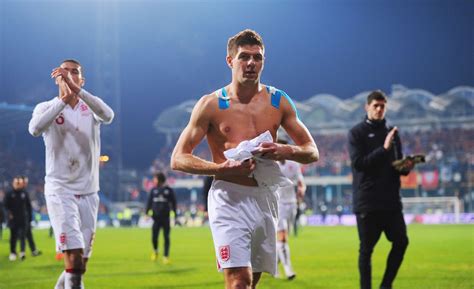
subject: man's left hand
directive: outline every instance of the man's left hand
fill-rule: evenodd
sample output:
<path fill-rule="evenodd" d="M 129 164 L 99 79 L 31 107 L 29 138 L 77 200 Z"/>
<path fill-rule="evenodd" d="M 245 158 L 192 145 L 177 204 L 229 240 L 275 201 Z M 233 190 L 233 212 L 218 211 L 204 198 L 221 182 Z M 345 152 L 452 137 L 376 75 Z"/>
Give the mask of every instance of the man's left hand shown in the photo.
<path fill-rule="evenodd" d="M 253 152 L 254 155 L 257 154 L 261 156 L 262 158 L 275 160 L 275 161 L 288 159 L 293 151 L 291 147 L 290 146 L 276 143 L 272 143 L 266 142 L 267 143 L 262 143 L 257 150 Z"/>
<path fill-rule="evenodd" d="M 54 68 L 51 74 L 51 78 L 56 78 L 61 76 L 71 90 L 72 91 L 76 94 L 80 93 L 81 88 L 80 86 L 76 84 L 72 78 L 72 76 L 71 72 L 65 69 L 60 67 L 55 67 L 57 68 Z"/>

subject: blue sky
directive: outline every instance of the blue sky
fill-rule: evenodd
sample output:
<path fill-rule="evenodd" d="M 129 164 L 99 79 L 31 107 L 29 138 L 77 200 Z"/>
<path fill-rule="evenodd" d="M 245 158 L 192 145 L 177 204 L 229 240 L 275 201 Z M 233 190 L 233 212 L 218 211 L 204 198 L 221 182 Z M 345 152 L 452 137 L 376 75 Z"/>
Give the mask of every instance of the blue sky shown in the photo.
<path fill-rule="evenodd" d="M 363 0 L 303 1 L 299 0 L 277 1 L 49 1 L 1 0 L 0 5 L 0 102 L 34 104 L 56 96 L 56 89 L 49 77 L 50 70 L 66 58 L 77 58 L 82 62 L 87 80 L 86 89 L 100 95 L 119 111 L 124 165 L 132 167 L 147 167 L 163 143 L 163 136 L 155 134 L 152 123 L 162 110 L 186 100 L 199 97 L 227 84 L 230 80 L 230 72 L 225 63 L 226 45 L 228 38 L 244 28 L 253 28 L 262 35 L 266 46 L 266 63 L 262 81 L 284 90 L 295 100 L 304 100 L 318 93 L 330 93 L 345 99 L 363 91 L 378 88 L 389 91 L 392 84 L 399 83 L 412 88 L 422 88 L 438 94 L 458 85 L 474 85 L 474 2 L 467 0 Z"/>

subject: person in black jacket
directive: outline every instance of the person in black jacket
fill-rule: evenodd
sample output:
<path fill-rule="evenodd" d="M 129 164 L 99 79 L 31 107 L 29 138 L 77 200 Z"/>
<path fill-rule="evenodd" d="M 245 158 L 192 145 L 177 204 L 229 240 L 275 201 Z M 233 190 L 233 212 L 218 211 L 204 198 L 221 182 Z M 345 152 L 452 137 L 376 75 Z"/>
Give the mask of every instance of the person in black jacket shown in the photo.
<path fill-rule="evenodd" d="M 155 262 L 158 258 L 158 238 L 161 227 L 163 228 L 164 238 L 164 252 L 163 263 L 168 265 L 169 261 L 170 237 L 169 239 L 170 229 L 170 211 L 173 210 L 176 217 L 176 199 L 174 191 L 169 186 L 165 185 L 166 177 L 163 173 L 159 172 L 155 174 L 153 179 L 155 186 L 150 192 L 146 209 L 147 215 L 151 209 L 152 213 L 153 222 L 152 233 L 152 243 L 154 251 L 152 254 L 151 259 Z"/>
<path fill-rule="evenodd" d="M 3 236 L 3 224 L 5 219 L 4 202 L 5 195 L 4 191 L 0 189 L 0 240 L 2 240 Z"/>
<path fill-rule="evenodd" d="M 5 198 L 5 208 L 7 212 L 9 226 L 11 231 L 10 240 L 10 251 L 9 260 L 14 261 L 17 259 L 16 246 L 18 239 L 20 242 L 20 260 L 25 260 L 25 240 L 27 224 L 30 220 L 29 213 L 31 209 L 31 204 L 27 193 L 23 189 L 23 179 L 19 176 L 14 176 L 12 183 L 12 190 L 8 192 Z"/>
<path fill-rule="evenodd" d="M 374 248 L 383 231 L 388 239 L 393 244 L 388 257 L 386 268 L 380 287 L 382 289 L 392 288 L 393 281 L 402 262 L 408 243 L 406 227 L 402 211 L 402 206 L 400 194 L 400 175 L 407 175 L 413 167 L 413 163 L 408 163 L 401 171 L 397 171 L 392 165 L 393 160 L 402 159 L 402 148 L 400 139 L 397 133 L 397 127 L 387 127 L 385 117 L 387 98 L 381 90 L 375 90 L 368 95 L 365 107 L 367 114 L 366 118 L 351 129 L 348 136 L 349 140 L 349 151 L 352 165 L 353 179 L 353 210 L 356 215 L 359 238 L 360 242 L 358 263 L 360 276 L 360 289 L 371 289 L 371 256 Z"/>
<path fill-rule="evenodd" d="M 36 248 L 36 244 L 35 244 L 32 232 L 31 222 L 34 220 L 33 209 L 30 202 L 28 216 L 28 220 L 30 220 L 26 223 L 25 236 L 26 240 L 30 248 L 32 256 L 34 257 L 38 256 L 42 254 L 42 252 Z M 27 186 L 28 188 L 29 180 L 27 176 L 21 176 L 22 180 L 22 188 L 24 192 L 28 195 Z"/>

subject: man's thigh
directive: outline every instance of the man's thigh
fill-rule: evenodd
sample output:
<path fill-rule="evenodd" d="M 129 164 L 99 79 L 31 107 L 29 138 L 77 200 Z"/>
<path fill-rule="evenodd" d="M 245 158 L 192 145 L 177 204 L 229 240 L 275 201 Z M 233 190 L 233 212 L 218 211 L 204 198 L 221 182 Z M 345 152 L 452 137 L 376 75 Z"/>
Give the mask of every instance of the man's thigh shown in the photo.
<path fill-rule="evenodd" d="M 57 251 L 61 251 L 75 249 L 84 248 L 84 242 L 80 226 L 81 226 L 79 208 L 77 202 L 74 198 L 74 195 L 56 194 L 45 194 L 49 218 L 55 235 Z"/>
<path fill-rule="evenodd" d="M 99 202 L 99 197 L 97 193 L 92 194 L 81 195 L 79 203 L 79 209 L 81 221 L 81 231 L 83 235 L 84 243 L 84 257 L 89 258 L 92 253 L 93 241 L 94 243 L 96 229 L 98 212 Z"/>
<path fill-rule="evenodd" d="M 360 242 L 360 247 L 365 250 L 367 249 L 371 250 L 375 246 L 379 239 L 382 232 L 382 228 L 380 225 L 380 214 L 373 212 L 369 212 L 367 213 L 360 213 L 356 214 L 357 225 L 359 238 Z"/>
<path fill-rule="evenodd" d="M 384 222 L 384 231 L 386 236 L 389 241 L 394 242 L 404 242 L 408 241 L 407 230 L 406 226 L 402 212 L 394 212 L 386 215 Z"/>

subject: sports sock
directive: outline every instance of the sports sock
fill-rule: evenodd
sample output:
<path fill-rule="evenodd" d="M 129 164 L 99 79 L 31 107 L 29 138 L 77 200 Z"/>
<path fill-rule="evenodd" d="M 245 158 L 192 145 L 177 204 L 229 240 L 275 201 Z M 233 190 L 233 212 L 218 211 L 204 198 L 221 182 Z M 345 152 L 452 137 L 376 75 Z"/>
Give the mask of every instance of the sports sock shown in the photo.
<path fill-rule="evenodd" d="M 278 241 L 277 244 L 278 256 L 283 266 L 285 273 L 286 276 L 289 277 L 293 275 L 294 275 L 293 269 L 291 264 L 290 255 L 290 250 L 289 246 L 287 242 L 282 242 Z"/>
<path fill-rule="evenodd" d="M 65 277 L 65 271 L 62 271 L 61 275 L 60 275 L 54 288 L 55 289 L 64 289 Z"/>
<path fill-rule="evenodd" d="M 82 277 L 82 273 L 81 270 L 70 269 L 66 269 L 65 278 L 65 285 L 64 289 L 83 289 Z"/>

